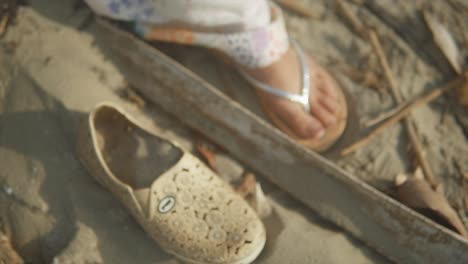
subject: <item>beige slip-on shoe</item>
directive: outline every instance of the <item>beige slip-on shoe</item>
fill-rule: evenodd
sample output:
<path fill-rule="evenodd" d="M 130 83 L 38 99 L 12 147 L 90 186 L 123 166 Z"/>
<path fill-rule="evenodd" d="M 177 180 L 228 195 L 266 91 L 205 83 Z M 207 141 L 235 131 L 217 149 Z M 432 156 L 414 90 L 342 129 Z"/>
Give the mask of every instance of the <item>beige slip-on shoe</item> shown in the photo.
<path fill-rule="evenodd" d="M 260 253 L 265 245 L 266 235 L 264 226 L 252 208 L 223 181 L 195 157 L 174 143 L 164 139 L 151 129 L 145 128 L 134 119 L 117 106 L 109 103 L 103 103 L 95 108 L 83 123 L 78 136 L 78 153 L 82 162 L 96 180 L 113 193 L 131 213 L 143 228 L 164 250 L 189 263 L 251 263 Z"/>

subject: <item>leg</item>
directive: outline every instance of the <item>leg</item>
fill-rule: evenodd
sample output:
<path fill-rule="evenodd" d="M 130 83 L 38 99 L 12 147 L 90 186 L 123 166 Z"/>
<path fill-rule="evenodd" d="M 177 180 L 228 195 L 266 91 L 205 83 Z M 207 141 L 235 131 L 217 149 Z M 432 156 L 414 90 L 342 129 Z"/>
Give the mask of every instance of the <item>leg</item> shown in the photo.
<path fill-rule="evenodd" d="M 275 4 L 270 4 L 265 0 L 228 0 L 220 1 L 200 0 L 184 1 L 186 0 L 157 1 L 141 0 L 142 3 L 153 7 L 152 12 L 140 13 L 138 7 L 132 7 L 135 11 L 129 12 L 139 24 L 138 31 L 146 39 L 204 46 L 220 51 L 232 59 L 242 71 L 255 79 L 279 90 L 296 94 L 300 93 L 302 82 L 302 70 L 300 61 L 296 50 L 290 46 L 282 17 L 281 11 Z M 310 110 L 306 111 L 302 105 L 262 90 L 258 89 L 258 95 L 263 107 L 275 124 L 284 131 L 313 149 L 322 150 L 325 146 L 320 146 L 322 138 L 329 138 L 330 134 L 336 134 L 335 140 L 343 132 L 346 113 L 346 105 L 338 86 L 326 71 L 316 64 L 308 57 L 308 61 L 312 82 L 310 86 Z M 117 2 L 114 0 L 86 0 L 90 2 Z M 121 10 L 119 19 L 132 20 L 131 16 L 123 17 Z M 112 11 L 108 8 L 100 13 L 108 14 Z"/>

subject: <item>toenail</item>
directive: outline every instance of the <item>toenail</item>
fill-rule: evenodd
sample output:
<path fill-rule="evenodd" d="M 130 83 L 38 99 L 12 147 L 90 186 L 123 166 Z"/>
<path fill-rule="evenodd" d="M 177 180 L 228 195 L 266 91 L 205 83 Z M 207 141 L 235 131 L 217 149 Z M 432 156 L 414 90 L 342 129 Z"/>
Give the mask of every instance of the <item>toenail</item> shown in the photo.
<path fill-rule="evenodd" d="M 315 135 L 313 138 L 316 139 L 320 139 L 324 136 L 325 132 L 325 130 L 321 129 L 323 130 L 319 130 Z"/>

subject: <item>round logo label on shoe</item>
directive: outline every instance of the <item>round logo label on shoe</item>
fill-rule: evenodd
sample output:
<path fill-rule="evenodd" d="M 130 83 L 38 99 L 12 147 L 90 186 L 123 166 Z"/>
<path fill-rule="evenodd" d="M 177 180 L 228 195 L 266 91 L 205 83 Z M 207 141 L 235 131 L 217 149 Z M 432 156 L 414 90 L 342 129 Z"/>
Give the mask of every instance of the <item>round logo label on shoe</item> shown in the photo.
<path fill-rule="evenodd" d="M 174 197 L 172 196 L 168 196 L 164 198 L 160 201 L 158 208 L 158 211 L 163 214 L 169 212 L 175 205 L 176 201 Z"/>

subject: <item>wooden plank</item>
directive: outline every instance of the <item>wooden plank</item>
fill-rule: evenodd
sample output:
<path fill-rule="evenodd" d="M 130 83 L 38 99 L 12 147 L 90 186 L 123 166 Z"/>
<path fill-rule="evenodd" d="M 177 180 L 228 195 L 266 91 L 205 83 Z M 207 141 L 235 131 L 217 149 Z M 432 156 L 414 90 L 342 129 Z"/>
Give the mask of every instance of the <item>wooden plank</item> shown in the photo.
<path fill-rule="evenodd" d="M 404 263 L 441 263 L 449 261 L 453 263 L 468 263 L 468 244 L 467 240 L 413 212 L 354 176 L 344 171 L 328 160 L 294 142 L 267 123 L 224 95 L 220 91 L 156 49 L 128 33 L 124 32 L 101 19 L 99 23 L 106 46 L 111 52 L 111 57 L 130 83 L 147 98 L 175 116 L 189 126 L 205 135 L 231 152 L 234 156 L 262 174 L 323 217 L 331 221 L 392 260 Z"/>

